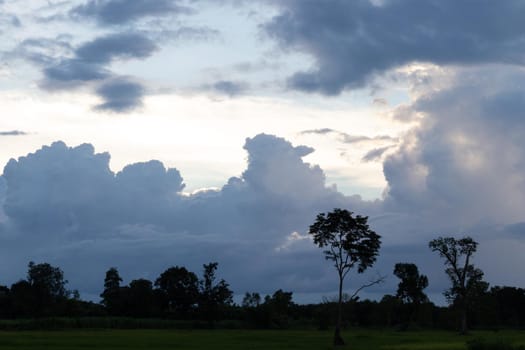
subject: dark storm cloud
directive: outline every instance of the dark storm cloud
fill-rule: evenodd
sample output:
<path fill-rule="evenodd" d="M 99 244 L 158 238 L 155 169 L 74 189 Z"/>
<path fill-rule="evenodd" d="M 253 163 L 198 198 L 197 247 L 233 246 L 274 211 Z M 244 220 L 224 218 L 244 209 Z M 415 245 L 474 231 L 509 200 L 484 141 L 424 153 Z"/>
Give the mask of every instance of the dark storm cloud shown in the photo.
<path fill-rule="evenodd" d="M 100 85 L 96 90 L 97 95 L 105 101 L 101 104 L 94 107 L 99 110 L 106 110 L 116 112 L 124 112 L 132 110 L 142 106 L 142 99 L 145 94 L 145 89 L 141 84 L 125 78 L 115 78 Z"/>
<path fill-rule="evenodd" d="M 118 25 L 125 24 L 146 17 L 158 17 L 182 14 L 190 14 L 194 11 L 187 6 L 181 5 L 181 1 L 175 0 L 157 0 L 153 1 L 149 0 L 91 0 L 81 5 L 74 8 L 70 12 L 73 17 L 78 17 L 91 18 L 104 25 Z"/>
<path fill-rule="evenodd" d="M 441 65 L 458 64 L 502 63 L 520 65 L 524 64 L 525 44 L 523 38 L 525 34 L 525 4 L 519 0 L 489 1 L 454 1 L 385 0 L 378 4 L 368 0 L 345 1 L 339 0 L 318 1 L 312 0 L 289 0 L 274 2 L 282 11 L 263 27 L 266 33 L 273 38 L 286 50 L 298 50 L 312 56 L 316 61 L 311 70 L 298 72 L 289 78 L 288 83 L 291 88 L 309 92 L 317 92 L 328 95 L 338 95 L 342 90 L 363 87 L 375 75 L 414 61 L 430 62 Z"/>
<path fill-rule="evenodd" d="M 27 135 L 27 133 L 23 131 L 17 130 L 13 130 L 9 131 L 0 131 L 0 136 L 20 136 Z"/>

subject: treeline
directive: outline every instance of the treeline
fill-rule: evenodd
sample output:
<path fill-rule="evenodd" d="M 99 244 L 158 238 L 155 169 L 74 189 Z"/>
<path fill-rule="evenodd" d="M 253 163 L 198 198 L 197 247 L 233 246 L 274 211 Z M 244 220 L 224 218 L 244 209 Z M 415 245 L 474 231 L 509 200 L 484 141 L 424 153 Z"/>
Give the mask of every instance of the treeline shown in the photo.
<path fill-rule="evenodd" d="M 335 324 L 337 301 L 327 299 L 317 304 L 301 305 L 293 302 L 293 292 L 278 290 L 270 295 L 262 296 L 258 293 L 246 293 L 240 304 L 233 303 L 233 294 L 227 282 L 216 278 L 217 263 L 204 264 L 201 277 L 183 267 L 171 267 L 161 273 L 155 281 L 137 279 L 124 286 L 117 268 L 111 268 L 106 272 L 100 304 L 81 300 L 78 292 L 66 289 L 67 282 L 61 269 L 46 263 L 37 264 L 30 262 L 27 277 L 9 286 L 0 286 L 0 319 L 18 319 L 60 317 L 74 318 L 85 317 L 115 317 L 141 320 L 152 319 L 176 320 L 180 326 L 217 327 L 261 328 L 269 329 L 300 328 L 330 329 Z M 347 296 L 343 303 L 343 327 L 349 327 L 430 328 L 458 329 L 458 310 L 452 303 L 449 307 L 435 306 L 422 293 L 414 303 L 414 296 L 412 280 L 425 285 L 422 275 L 415 279 L 407 278 L 413 264 L 397 264 L 393 274 L 401 280 L 396 295 L 386 295 L 379 301 L 361 300 Z M 493 287 L 484 289 L 470 299 L 468 310 L 469 326 L 476 328 L 525 328 L 525 289 L 513 287 Z M 419 284 L 417 291 L 423 290 Z"/>

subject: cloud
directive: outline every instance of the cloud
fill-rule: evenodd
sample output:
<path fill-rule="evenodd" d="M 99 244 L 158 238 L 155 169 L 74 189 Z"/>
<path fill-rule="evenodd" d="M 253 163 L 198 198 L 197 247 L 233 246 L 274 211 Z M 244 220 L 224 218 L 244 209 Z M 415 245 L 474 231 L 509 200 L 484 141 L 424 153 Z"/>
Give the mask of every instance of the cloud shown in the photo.
<path fill-rule="evenodd" d="M 27 132 L 22 131 L 18 130 L 13 130 L 9 131 L 0 131 L 0 136 L 22 136 L 27 135 Z"/>
<path fill-rule="evenodd" d="M 243 93 L 247 88 L 246 84 L 242 83 L 225 80 L 221 80 L 214 83 L 210 87 L 212 90 L 230 97 L 234 97 L 239 95 Z"/>
<path fill-rule="evenodd" d="M 386 152 L 394 146 L 384 146 L 386 147 L 375 148 L 369 151 L 362 157 L 362 161 L 365 162 L 369 162 L 381 160 L 381 159 Z"/>
<path fill-rule="evenodd" d="M 69 42 L 70 37 L 61 35 L 54 38 L 35 37 L 35 38 L 24 39 L 13 51 L 3 54 L 8 58 L 21 58 L 37 65 L 44 66 L 53 64 L 62 57 L 72 55 L 73 49 Z"/>
<path fill-rule="evenodd" d="M 109 63 L 113 60 L 117 59 L 121 60 L 132 59 L 143 59 L 149 57 L 152 53 L 158 49 L 157 45 L 149 38 L 139 33 L 119 33 L 107 35 L 103 37 L 99 37 L 78 47 L 75 52 L 77 58 L 85 62 L 101 64 Z"/>
<path fill-rule="evenodd" d="M 88 0 L 71 9 L 71 2 L 50 3 L 37 9 L 38 15 L 34 18 L 37 22 L 70 21 L 94 20 L 106 28 L 99 35 L 80 43 L 70 34 L 62 34 L 55 37 L 28 37 L 23 40 L 13 49 L 2 53 L 4 58 L 24 59 L 40 68 L 43 76 L 37 83 L 40 88 L 47 91 L 70 91 L 76 89 L 95 92 L 103 101 L 93 110 L 124 113 L 142 106 L 144 96 L 147 92 L 143 79 L 116 74 L 110 69 L 115 63 L 130 60 L 145 60 L 157 52 L 162 45 L 184 40 L 213 40 L 221 34 L 216 30 L 202 25 L 187 25 L 179 21 L 174 22 L 174 16 L 195 13 L 188 3 L 175 0 L 148 1 L 144 0 Z M 247 87 L 243 84 L 226 81 L 211 88 L 231 96 L 241 93 Z M 116 25 L 107 31 L 106 25 Z M 3 18 L 0 14 L 0 25 Z M 64 12 L 69 7 L 69 13 Z"/>
<path fill-rule="evenodd" d="M 2 233 L 3 229 L 3 223 L 7 218 L 3 210 L 3 209 L 7 187 L 7 186 L 6 182 L 3 176 L 0 176 L 0 234 Z"/>
<path fill-rule="evenodd" d="M 380 135 L 369 137 L 371 136 L 359 135 L 354 135 L 339 131 L 334 129 L 328 128 L 323 128 L 319 129 L 305 130 L 300 133 L 304 135 L 309 134 L 326 135 L 331 134 L 335 134 L 341 142 L 348 144 L 352 144 L 365 142 L 386 141 L 393 141 L 397 142 L 399 138 L 395 138 L 388 135 Z"/>
<path fill-rule="evenodd" d="M 114 78 L 100 85 L 96 90 L 97 95 L 101 97 L 104 101 L 103 103 L 96 106 L 95 109 L 100 110 L 105 110 L 120 113 L 130 111 L 142 106 L 142 99 L 145 93 L 145 88 L 141 84 L 125 78 Z"/>
<path fill-rule="evenodd" d="M 182 26 L 174 30 L 172 29 L 165 29 L 160 32 L 160 34 L 155 34 L 159 41 L 181 41 L 185 40 L 192 41 L 211 41 L 219 38 L 221 34 L 218 30 L 204 26 Z"/>
<path fill-rule="evenodd" d="M 16 15 L 5 13 L 0 13 L 0 30 L 6 27 L 18 28 L 22 26 L 22 24 L 20 20 Z"/>
<path fill-rule="evenodd" d="M 142 105 L 142 99 L 146 89 L 140 83 L 129 78 L 116 76 L 106 67 L 115 60 L 145 59 L 158 49 L 157 45 L 145 35 L 137 33 L 118 33 L 104 36 L 85 43 L 76 48 L 73 53 L 74 57 L 62 59 L 54 64 L 46 66 L 43 70 L 44 78 L 40 83 L 41 87 L 48 90 L 61 90 L 81 87 L 91 83 L 98 84 L 94 91 L 105 101 L 94 109 L 105 110 L 119 113 L 129 111 Z"/>
<path fill-rule="evenodd" d="M 111 72 L 101 65 L 87 62 L 77 59 L 66 59 L 52 66 L 43 69 L 45 79 L 40 82 L 40 87 L 49 90 L 60 90 L 74 88 L 82 86 L 84 83 L 93 81 L 102 80 L 111 77 Z"/>
<path fill-rule="evenodd" d="M 160 17 L 194 13 L 191 8 L 180 4 L 182 1 L 174 0 L 157 0 L 153 1 L 145 0 L 90 0 L 83 4 L 72 9 L 70 13 L 73 17 L 90 18 L 96 20 L 99 24 L 106 25 L 123 25 L 147 17 Z"/>
<path fill-rule="evenodd" d="M 353 89 L 365 86 L 377 75 L 412 62 L 428 62 L 440 65 L 457 65 L 495 63 L 523 65 L 525 49 L 523 38 L 525 31 L 525 24 L 522 20 L 525 8 L 520 0 L 468 2 L 449 0 L 434 2 L 411 0 L 387 0 L 378 4 L 368 0 L 348 1 L 331 0 L 327 1 L 310 1 L 292 0 L 273 2 L 281 12 L 262 26 L 263 30 L 286 51 L 299 51 L 311 55 L 315 62 L 310 70 L 296 72 L 287 80 L 290 88 L 308 92 L 315 92 L 327 95 L 336 95 L 347 89 Z M 467 13 L 469 20 L 465 20 Z"/>
<path fill-rule="evenodd" d="M 309 134 L 314 134 L 323 135 L 333 133 L 339 133 L 336 130 L 328 128 L 320 128 L 322 129 L 317 129 L 305 130 L 300 133 L 304 135 Z"/>
<path fill-rule="evenodd" d="M 525 203 L 525 154 L 522 141 L 525 136 L 525 126 L 522 116 L 525 96 L 519 87 L 525 82 L 523 70 L 506 66 L 491 66 L 454 71 L 448 79 L 451 83 L 446 88 L 425 94 L 419 98 L 408 108 L 413 112 L 424 116 L 420 126 L 407 137 L 399 150 L 388 157 L 384 164 L 384 173 L 389 185 L 386 200 L 400 210 L 429 215 L 434 221 L 446 219 L 450 223 L 454 222 L 458 227 L 469 227 L 480 221 L 506 225 L 524 219 L 520 209 Z"/>

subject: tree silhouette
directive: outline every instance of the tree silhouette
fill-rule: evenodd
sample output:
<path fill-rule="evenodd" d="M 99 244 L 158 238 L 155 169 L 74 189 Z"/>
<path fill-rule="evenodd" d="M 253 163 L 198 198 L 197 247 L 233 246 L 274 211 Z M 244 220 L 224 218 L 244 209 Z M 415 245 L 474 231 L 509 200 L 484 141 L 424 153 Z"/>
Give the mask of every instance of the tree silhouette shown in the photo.
<path fill-rule="evenodd" d="M 233 294 L 225 280 L 221 279 L 218 283 L 215 283 L 215 272 L 218 266 L 217 262 L 202 265 L 204 268 L 203 279 L 199 283 L 200 290 L 199 301 L 199 308 L 203 317 L 207 320 L 211 327 L 217 318 L 219 312 L 223 307 L 231 304 Z"/>
<path fill-rule="evenodd" d="M 344 341 L 341 336 L 343 283 L 346 276 L 352 268 L 357 267 L 357 272 L 362 273 L 375 262 L 381 244 L 379 235 L 369 228 L 368 222 L 368 217 L 358 215 L 354 217 L 352 212 L 342 209 L 335 209 L 331 212 L 318 214 L 313 225 L 310 226 L 309 233 L 313 236 L 315 244 L 322 248 L 327 248 L 324 252 L 326 259 L 333 262 L 338 274 L 339 282 L 338 307 L 336 325 L 334 336 L 334 345 L 344 345 Z"/>
<path fill-rule="evenodd" d="M 175 266 L 176 267 L 171 267 L 164 271 L 155 282 L 155 284 L 165 295 L 168 305 L 168 312 L 174 312 L 177 316 L 187 318 L 198 302 L 199 290 L 198 278 L 194 273 L 187 270 L 187 268 Z"/>
<path fill-rule="evenodd" d="M 113 315 L 121 313 L 123 311 L 122 308 L 121 291 L 120 282 L 122 282 L 122 278 L 120 276 L 118 271 L 116 267 L 111 267 L 106 273 L 104 281 L 104 291 L 100 296 L 102 299 L 102 303 L 106 308 L 109 313 Z"/>
<path fill-rule="evenodd" d="M 131 316 L 136 317 L 151 317 L 157 310 L 155 301 L 156 303 L 152 282 L 146 279 L 141 278 L 133 280 L 129 283 L 129 287 L 127 291 L 128 295 L 128 311 Z"/>
<path fill-rule="evenodd" d="M 420 304 L 428 301 L 428 298 L 423 291 L 428 285 L 428 278 L 424 275 L 420 275 L 417 266 L 412 263 L 396 263 L 393 274 L 400 279 L 396 295 L 404 304 L 408 304 L 410 309 L 409 311 L 407 327 L 416 315 Z"/>
<path fill-rule="evenodd" d="M 35 302 L 35 310 L 37 315 L 41 315 L 47 311 L 51 311 L 54 305 L 67 299 L 70 293 L 64 286 L 69 282 L 64 279 L 64 275 L 61 269 L 57 267 L 54 267 L 47 263 L 36 264 L 31 261 L 28 265 L 27 281 L 29 284 L 33 293 Z"/>
<path fill-rule="evenodd" d="M 488 284 L 482 280 L 484 273 L 470 262 L 472 255 L 476 252 L 478 243 L 474 241 L 471 237 L 467 237 L 457 240 L 452 237 L 440 237 L 429 242 L 429 248 L 434 252 L 438 252 L 441 257 L 445 258 L 446 272 L 452 284 L 451 288 L 445 291 L 444 295 L 450 303 L 459 308 L 461 319 L 461 324 L 460 329 L 462 334 L 467 334 L 467 312 L 470 299 L 488 288 Z"/>

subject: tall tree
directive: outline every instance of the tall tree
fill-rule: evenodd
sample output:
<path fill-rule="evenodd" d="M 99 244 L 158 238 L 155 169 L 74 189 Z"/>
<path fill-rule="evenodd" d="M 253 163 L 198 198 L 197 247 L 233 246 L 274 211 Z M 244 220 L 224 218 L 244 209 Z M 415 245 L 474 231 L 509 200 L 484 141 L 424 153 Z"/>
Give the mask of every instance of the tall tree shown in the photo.
<path fill-rule="evenodd" d="M 326 259 L 332 261 L 337 272 L 339 281 L 338 306 L 336 325 L 334 336 L 334 345 L 344 345 L 344 341 L 341 335 L 342 311 L 343 287 L 343 282 L 347 274 L 352 268 L 357 267 L 357 272 L 362 273 L 376 261 L 380 246 L 380 236 L 368 227 L 368 217 L 358 215 L 354 217 L 352 212 L 342 209 L 335 209 L 331 212 L 318 214 L 314 224 L 310 226 L 309 233 L 313 236 L 315 244 L 322 248 L 327 248 L 324 252 Z"/>
<path fill-rule="evenodd" d="M 168 303 L 168 311 L 173 312 L 179 317 L 187 318 L 198 302 L 199 290 L 198 277 L 192 272 L 183 267 L 174 266 L 176 267 L 171 267 L 164 271 L 155 282 L 155 284 L 164 294 Z"/>
<path fill-rule="evenodd" d="M 122 311 L 121 308 L 122 303 L 120 289 L 120 284 L 122 280 L 116 267 L 111 267 L 106 273 L 104 281 L 104 291 L 99 295 L 102 299 L 102 303 L 106 308 L 110 315 L 114 315 L 118 314 Z"/>
<path fill-rule="evenodd" d="M 231 304 L 233 294 L 225 280 L 221 279 L 218 283 L 215 283 L 216 275 L 215 277 L 215 272 L 218 266 L 217 262 L 207 264 L 203 264 L 204 270 L 202 281 L 199 281 L 200 295 L 199 308 L 203 316 L 211 326 L 216 319 L 220 310 L 224 307 Z"/>
<path fill-rule="evenodd" d="M 460 310 L 460 330 L 462 334 L 466 334 L 468 329 L 467 318 L 467 313 L 470 299 L 482 291 L 488 289 L 488 284 L 482 280 L 483 276 L 483 272 L 471 263 L 472 256 L 476 252 L 478 243 L 474 241 L 471 237 L 465 237 L 461 239 L 456 239 L 452 237 L 440 237 L 429 242 L 429 248 L 434 252 L 438 252 L 441 257 L 445 259 L 446 272 L 452 284 L 451 288 L 446 290 L 444 294 L 448 301 Z"/>
<path fill-rule="evenodd" d="M 428 286 L 428 278 L 424 275 L 420 275 L 417 266 L 412 263 L 396 263 L 393 274 L 401 280 L 398 285 L 396 296 L 398 298 L 405 304 L 407 304 L 409 308 L 409 312 L 407 326 L 417 314 L 418 310 L 420 304 L 428 301 L 428 298 L 423 290 Z"/>

